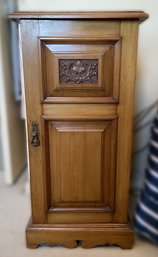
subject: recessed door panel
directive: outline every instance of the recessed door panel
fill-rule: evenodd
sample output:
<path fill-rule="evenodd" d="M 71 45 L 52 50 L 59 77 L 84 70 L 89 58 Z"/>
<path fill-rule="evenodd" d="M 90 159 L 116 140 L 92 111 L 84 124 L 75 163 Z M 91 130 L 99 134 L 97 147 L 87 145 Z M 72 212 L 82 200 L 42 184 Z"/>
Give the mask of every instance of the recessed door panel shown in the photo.
<path fill-rule="evenodd" d="M 58 217 L 60 220 L 60 213 L 71 211 L 71 217 L 73 212 L 73 211 L 85 214 L 85 218 L 92 213 L 102 212 L 106 215 L 114 211 L 115 178 L 115 161 L 116 141 L 116 119 L 103 121 L 56 121 L 45 121 L 48 133 L 49 145 L 49 167 L 50 207 L 49 212 L 58 212 L 59 216 Z M 82 216 L 82 217 L 84 221 L 84 216 Z"/>

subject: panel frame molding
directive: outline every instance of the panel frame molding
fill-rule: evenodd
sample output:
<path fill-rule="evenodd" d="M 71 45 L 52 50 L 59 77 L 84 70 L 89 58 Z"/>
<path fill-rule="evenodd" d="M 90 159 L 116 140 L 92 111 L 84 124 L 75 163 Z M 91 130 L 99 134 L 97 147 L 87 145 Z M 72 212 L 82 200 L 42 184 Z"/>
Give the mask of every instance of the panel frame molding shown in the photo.
<path fill-rule="evenodd" d="M 86 222 L 86 218 L 87 221 L 90 213 L 92 221 L 97 222 L 97 215 L 99 214 L 100 218 L 100 222 L 108 222 L 112 221 L 113 214 L 115 210 L 115 191 L 113 192 L 113 196 L 111 195 L 108 201 L 109 201 L 110 205 L 106 206 L 84 207 L 74 206 L 76 207 L 67 207 L 61 206 L 59 207 L 51 205 L 51 196 L 50 173 L 50 163 L 48 155 L 45 153 L 50 151 L 49 148 L 49 122 L 64 124 L 61 118 L 57 119 L 52 116 L 41 116 L 42 121 L 43 133 L 42 132 L 43 138 L 43 147 L 44 151 L 43 156 L 44 160 L 43 161 L 44 165 L 43 170 L 46 179 L 44 182 L 45 193 L 46 199 L 45 197 L 46 211 L 46 219 L 49 224 L 55 223 L 62 222 L 63 213 L 68 220 L 71 215 L 71 222 L 76 223 L 78 218 Z M 108 115 L 104 117 L 100 117 L 93 115 L 90 120 L 86 120 L 87 124 L 97 124 L 97 121 L 102 123 L 99 125 L 103 126 L 102 122 L 103 123 L 108 124 L 113 127 L 112 132 L 110 129 L 110 133 L 112 133 L 111 137 L 113 141 L 111 144 L 113 155 L 110 154 L 110 156 L 116 156 L 117 146 L 117 115 Z M 110 168 L 111 172 L 110 173 L 111 178 L 110 181 L 113 181 L 113 186 L 111 183 L 109 190 L 110 195 L 112 192 L 111 190 L 115 188 L 115 182 L 114 178 L 116 170 L 116 163 L 111 161 Z M 80 119 L 76 121 L 75 119 L 67 117 L 64 123 L 85 123 L 85 119 Z M 62 126 L 61 129 L 62 131 Z"/>
<path fill-rule="evenodd" d="M 95 38 L 91 36 L 87 37 L 82 36 L 80 37 L 75 36 L 70 38 L 69 36 L 65 37 L 61 36 L 56 37 L 50 36 L 45 37 L 41 36 L 38 37 L 39 43 L 39 52 L 40 62 L 42 74 L 42 81 L 44 90 L 43 94 L 43 98 L 42 103 L 67 103 L 69 100 L 69 103 L 118 103 L 119 101 L 119 86 L 120 74 L 121 52 L 122 38 L 119 36 L 108 36 Z M 68 59 L 99 59 L 98 66 L 98 85 L 100 84 L 100 86 L 94 86 L 96 84 L 76 84 L 77 88 L 82 90 L 87 87 L 87 90 L 91 89 L 92 95 L 89 96 L 84 94 L 80 96 L 75 95 L 73 96 L 69 96 L 68 92 L 64 91 L 66 95 L 61 96 L 57 94 L 58 95 L 52 95 L 47 94 L 46 77 L 43 66 L 43 60 L 45 63 L 45 59 L 43 50 L 44 44 L 75 44 L 73 45 L 81 44 L 93 44 L 100 45 L 112 44 L 114 47 L 114 55 L 113 64 L 114 62 L 113 71 L 113 80 L 112 85 L 107 86 L 112 90 L 110 96 L 98 95 L 97 97 L 97 91 L 103 90 L 99 92 L 105 92 L 105 83 L 99 79 L 102 77 L 103 71 L 102 69 L 103 65 L 104 53 L 98 55 L 97 53 L 88 53 L 90 54 L 84 53 L 62 53 L 62 55 L 59 53 L 54 53 L 55 61 L 53 61 L 56 68 L 57 71 L 58 63 L 59 59 L 62 58 L 62 60 L 64 55 Z M 56 91 L 60 93 L 63 88 L 76 92 L 72 90 L 73 84 L 71 86 L 59 84 L 59 80 L 57 72 L 55 72 L 53 81 L 57 80 L 58 81 L 57 85 L 53 82 Z M 78 58 L 75 57 L 78 56 Z"/>

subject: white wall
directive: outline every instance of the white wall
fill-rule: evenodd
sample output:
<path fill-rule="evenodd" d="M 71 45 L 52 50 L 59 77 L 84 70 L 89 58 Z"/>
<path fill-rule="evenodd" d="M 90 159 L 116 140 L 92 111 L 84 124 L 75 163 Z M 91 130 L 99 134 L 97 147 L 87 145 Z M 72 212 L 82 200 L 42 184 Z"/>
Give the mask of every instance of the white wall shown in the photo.
<path fill-rule="evenodd" d="M 6 184 L 12 184 L 16 180 L 20 173 L 26 166 L 26 158 L 25 129 L 25 125 L 24 121 L 20 117 L 20 105 L 15 101 L 13 93 L 12 71 L 11 67 L 10 46 L 10 33 L 8 21 L 6 16 L 8 13 L 8 9 L 13 11 L 14 0 L 4 0 L 0 2 L 0 63 L 0 107 L 1 129 L 2 148 L 3 152 L 2 156 L 3 158 L 3 168 Z"/>
<path fill-rule="evenodd" d="M 138 61 L 137 85 L 136 94 L 136 110 L 138 111 L 147 106 L 151 103 L 157 98 L 158 92 L 158 27 L 157 29 L 158 21 L 158 0 L 147 1 L 149 0 L 122 0 L 118 1 L 110 0 L 82 0 L 78 1 L 70 0 L 32 0 L 19 0 L 19 10 L 22 11 L 82 11 L 91 10 L 95 11 L 99 10 L 103 11 L 108 10 L 143 10 L 147 12 L 150 16 L 150 18 L 140 26 L 139 42 Z"/>
<path fill-rule="evenodd" d="M 138 54 L 138 64 L 136 84 L 135 103 L 135 113 L 137 113 L 141 110 L 148 106 L 158 99 L 158 1 L 156 0 L 148 1 L 150 0 L 121 0 L 117 1 L 111 0 L 78 0 L 80 1 L 71 0 L 19 0 L 19 10 L 22 11 L 96 11 L 119 10 L 142 10 L 146 12 L 150 15 L 149 19 L 140 25 L 139 41 Z M 149 136 L 149 128 L 142 130 L 136 137 L 135 140 L 135 144 L 136 148 L 143 146 L 148 140 Z M 135 163 L 134 168 L 143 171 L 146 164 L 146 152 L 143 152 L 143 154 L 137 156 L 134 163 Z"/>

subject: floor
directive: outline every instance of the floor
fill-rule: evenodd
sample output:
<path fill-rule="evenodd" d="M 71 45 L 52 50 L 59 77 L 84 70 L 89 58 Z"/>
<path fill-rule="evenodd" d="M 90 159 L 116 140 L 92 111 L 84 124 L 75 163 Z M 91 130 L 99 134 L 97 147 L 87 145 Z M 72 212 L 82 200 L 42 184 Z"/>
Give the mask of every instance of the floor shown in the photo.
<path fill-rule="evenodd" d="M 0 257 L 45 257 L 49 256 L 60 257 L 85 257 L 117 257 L 147 257 L 151 256 L 154 257 L 158 257 L 158 247 L 155 246 L 148 242 L 143 240 L 137 239 L 132 250 L 122 250 L 118 247 L 98 247 L 91 249 L 83 249 L 80 247 L 73 249 L 67 249 L 63 247 L 59 246 L 55 247 L 48 247 L 44 246 L 34 250 L 27 249 L 25 245 L 25 227 L 29 218 L 30 214 L 30 197 L 28 193 L 26 193 L 26 183 L 27 177 L 26 173 L 22 175 L 16 184 L 12 186 L 4 186 L 3 173 L 0 173 L 0 225 Z"/>

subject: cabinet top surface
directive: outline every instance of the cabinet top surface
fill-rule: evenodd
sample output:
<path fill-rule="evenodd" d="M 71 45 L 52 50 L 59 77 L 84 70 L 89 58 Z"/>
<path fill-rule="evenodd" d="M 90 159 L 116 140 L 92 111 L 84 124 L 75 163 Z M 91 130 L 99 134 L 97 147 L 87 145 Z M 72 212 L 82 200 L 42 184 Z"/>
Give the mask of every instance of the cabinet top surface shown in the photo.
<path fill-rule="evenodd" d="M 14 20 L 29 19 L 43 20 L 64 19 L 96 19 L 119 20 L 138 20 L 142 22 L 148 18 L 148 14 L 142 11 L 110 11 L 106 12 L 15 12 L 9 15 L 9 19 L 10 18 Z"/>

